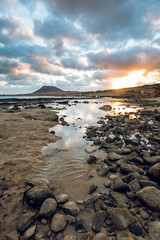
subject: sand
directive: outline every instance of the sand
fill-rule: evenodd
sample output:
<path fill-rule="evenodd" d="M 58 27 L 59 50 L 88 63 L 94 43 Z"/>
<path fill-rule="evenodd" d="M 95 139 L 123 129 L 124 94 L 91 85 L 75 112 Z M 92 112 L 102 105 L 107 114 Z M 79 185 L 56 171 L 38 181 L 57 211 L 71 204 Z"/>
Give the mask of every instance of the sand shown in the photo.
<path fill-rule="evenodd" d="M 0 237 L 2 232 L 4 237 L 6 235 L 8 236 L 17 236 L 16 227 L 17 218 L 21 216 L 23 207 L 22 203 L 24 190 L 27 185 L 27 180 L 31 179 L 37 175 L 44 165 L 48 157 L 42 155 L 41 148 L 48 143 L 55 141 L 60 138 L 48 132 L 49 128 L 55 126 L 57 123 L 49 121 L 33 120 L 35 117 L 39 118 L 44 116 L 50 113 L 50 109 L 41 109 L 35 108 L 33 109 L 23 110 L 19 112 L 12 113 L 8 113 L 4 110 L 0 110 L 0 190 L 3 190 L 4 192 L 3 198 L 0 199 L 0 210 L 1 214 L 0 227 Z"/>

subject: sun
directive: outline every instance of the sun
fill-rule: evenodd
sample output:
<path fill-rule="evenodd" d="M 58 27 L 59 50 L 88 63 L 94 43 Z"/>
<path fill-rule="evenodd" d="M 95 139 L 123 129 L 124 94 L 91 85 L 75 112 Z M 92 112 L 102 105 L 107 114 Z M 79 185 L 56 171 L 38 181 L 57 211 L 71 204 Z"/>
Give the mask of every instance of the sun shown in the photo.
<path fill-rule="evenodd" d="M 115 89 L 131 87 L 134 87 L 138 85 L 137 83 L 140 82 L 145 82 L 146 78 L 144 75 L 146 72 L 146 70 L 144 69 L 140 70 L 135 70 L 130 72 L 127 76 L 119 78 L 115 78 L 111 79 L 112 81 L 112 88 Z"/>

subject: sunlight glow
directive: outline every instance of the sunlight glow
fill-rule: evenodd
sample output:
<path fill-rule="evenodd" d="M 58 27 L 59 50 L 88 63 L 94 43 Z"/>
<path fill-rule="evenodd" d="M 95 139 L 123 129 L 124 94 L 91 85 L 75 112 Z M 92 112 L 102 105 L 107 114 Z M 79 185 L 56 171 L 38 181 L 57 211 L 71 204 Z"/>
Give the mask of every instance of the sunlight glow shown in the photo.
<path fill-rule="evenodd" d="M 115 89 L 131 87 L 134 87 L 140 84 L 137 83 L 141 83 L 144 82 L 145 84 L 146 77 L 144 75 L 146 72 L 146 70 L 144 69 L 136 71 L 134 71 L 130 72 L 128 76 L 123 77 L 119 78 L 114 78 L 110 79 L 112 80 L 112 88 Z"/>

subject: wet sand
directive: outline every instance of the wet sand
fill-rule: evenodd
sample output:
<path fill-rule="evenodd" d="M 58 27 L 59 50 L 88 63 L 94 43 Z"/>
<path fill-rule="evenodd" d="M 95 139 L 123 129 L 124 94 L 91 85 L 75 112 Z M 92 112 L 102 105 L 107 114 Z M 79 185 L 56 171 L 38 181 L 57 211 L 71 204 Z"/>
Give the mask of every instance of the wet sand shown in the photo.
<path fill-rule="evenodd" d="M 0 110 L 0 179 L 0 188 L 3 192 L 3 196 L 0 200 L 0 210 L 1 214 L 0 227 L 0 231 L 3 235 L 15 237 L 17 234 L 16 227 L 17 219 L 21 215 L 22 211 L 22 202 L 24 190 L 26 188 L 27 184 L 26 185 L 27 180 L 32 179 L 41 170 L 45 163 L 48 157 L 42 155 L 41 148 L 47 143 L 55 141 L 60 138 L 50 133 L 49 133 L 48 129 L 56 125 L 58 123 L 48 121 L 36 120 L 32 120 L 34 117 L 39 118 L 44 116 L 50 113 L 50 110 L 46 109 L 42 110 L 42 109 L 35 108 L 33 109 L 23 110 L 19 112 L 12 113 L 8 113 L 4 110 Z"/>

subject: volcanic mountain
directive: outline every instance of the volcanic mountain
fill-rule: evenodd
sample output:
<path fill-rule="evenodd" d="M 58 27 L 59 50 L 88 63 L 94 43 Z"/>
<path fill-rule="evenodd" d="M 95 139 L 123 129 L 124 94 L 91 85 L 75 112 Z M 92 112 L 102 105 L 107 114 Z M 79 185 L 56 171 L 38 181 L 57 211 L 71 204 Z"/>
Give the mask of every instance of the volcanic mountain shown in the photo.
<path fill-rule="evenodd" d="M 32 93 L 34 95 L 64 95 L 65 93 L 65 91 L 60 89 L 61 88 L 59 88 L 52 86 L 44 86 L 42 87 L 38 90 Z"/>

